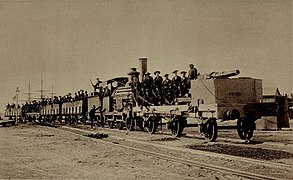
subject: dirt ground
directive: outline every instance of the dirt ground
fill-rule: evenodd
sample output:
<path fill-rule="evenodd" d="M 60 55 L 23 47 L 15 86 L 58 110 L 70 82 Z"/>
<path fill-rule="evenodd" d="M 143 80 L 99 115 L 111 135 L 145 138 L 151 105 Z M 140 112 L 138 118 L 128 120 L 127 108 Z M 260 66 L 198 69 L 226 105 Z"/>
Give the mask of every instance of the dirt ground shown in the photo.
<path fill-rule="evenodd" d="M 10 127 L 0 127 L 0 179 L 103 179 L 244 179 L 233 175 L 226 174 L 222 172 L 212 171 L 187 164 L 183 164 L 146 155 L 109 144 L 99 140 L 78 135 L 55 128 L 41 126 L 20 124 L 22 125 Z M 272 169 L 251 164 L 246 161 L 239 161 L 217 157 L 204 156 L 201 154 L 181 152 L 176 150 L 176 147 L 185 147 L 189 145 L 202 147 L 206 145 L 212 146 L 215 145 L 222 147 L 221 143 L 229 144 L 225 138 L 231 136 L 235 131 L 222 130 L 218 143 L 206 144 L 203 139 L 185 138 L 170 138 L 170 136 L 157 134 L 151 136 L 146 133 L 140 132 L 135 132 L 119 131 L 97 128 L 96 132 L 104 133 L 110 136 L 106 141 L 118 143 L 151 150 L 172 156 L 182 157 L 200 161 L 213 163 L 217 165 L 225 164 L 227 167 L 250 171 L 256 173 L 263 171 L 263 174 L 270 172 L 286 178 L 292 177 L 293 173 L 284 169 Z M 250 148 L 254 146 L 263 147 L 267 139 L 261 137 L 265 135 L 268 139 L 276 136 L 280 141 L 282 136 L 290 139 L 289 145 L 291 145 L 292 131 L 288 131 L 289 133 L 264 132 L 266 133 L 256 132 L 255 139 L 263 138 L 262 143 L 251 145 L 243 145 Z M 160 145 L 164 145 L 174 147 L 174 150 L 163 149 L 158 147 L 152 147 L 130 141 L 132 139 Z M 271 161 L 291 165 L 292 158 L 274 159 Z M 86 129 L 91 128 L 80 126 L 79 128 Z M 272 145 L 266 144 L 267 148 Z M 236 146 L 242 144 L 234 143 Z M 291 153 L 291 149 L 286 150 Z M 116 136 L 120 138 L 112 138 Z M 286 144 L 278 142 L 278 144 Z"/>
<path fill-rule="evenodd" d="M 235 179 L 235 177 L 208 170 L 160 159 L 150 156 L 146 156 L 136 152 L 126 150 L 118 147 L 105 144 L 98 140 L 80 136 L 54 128 L 24 125 L 12 127 L 0 127 L 0 134 L 1 139 L 0 144 L 0 178 L 3 179 L 68 179 Z"/>

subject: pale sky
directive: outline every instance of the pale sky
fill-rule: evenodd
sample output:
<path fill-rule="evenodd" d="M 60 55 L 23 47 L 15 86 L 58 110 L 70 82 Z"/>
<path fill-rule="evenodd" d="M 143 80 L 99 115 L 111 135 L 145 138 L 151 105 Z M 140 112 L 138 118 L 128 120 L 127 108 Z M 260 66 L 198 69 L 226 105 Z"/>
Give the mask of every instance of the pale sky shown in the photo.
<path fill-rule="evenodd" d="M 293 93 L 292 80 L 292 0 L 166 0 L 53 0 L 49 1 L 25 0 L 0 0 L 0 111 L 3 112 L 5 103 L 12 101 L 17 85 L 21 90 L 21 99 L 26 99 L 28 95 L 22 94 L 28 91 L 28 82 L 30 77 L 32 91 L 40 88 L 41 71 L 43 74 L 44 88 L 50 90 L 53 83 L 56 94 L 61 95 L 83 89 L 91 91 L 90 79 L 94 80 L 98 77 L 104 81 L 118 76 L 125 76 L 131 67 L 138 67 L 138 57 L 148 57 L 148 71 L 153 72 L 160 69 L 163 73 L 170 73 L 175 69 L 188 70 L 188 64 L 192 62 L 202 74 L 214 71 L 222 71 L 236 69 L 240 70 L 240 76 L 250 77 L 263 79 L 263 87 L 279 87 L 281 93 Z"/>

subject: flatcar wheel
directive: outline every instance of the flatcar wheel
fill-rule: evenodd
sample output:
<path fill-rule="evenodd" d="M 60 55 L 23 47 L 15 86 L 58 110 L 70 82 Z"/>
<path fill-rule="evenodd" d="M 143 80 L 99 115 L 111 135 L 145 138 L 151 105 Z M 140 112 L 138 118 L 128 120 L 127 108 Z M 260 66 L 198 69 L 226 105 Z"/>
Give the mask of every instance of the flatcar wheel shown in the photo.
<path fill-rule="evenodd" d="M 251 120 L 245 119 L 238 119 L 237 122 L 237 131 L 240 138 L 244 140 L 249 140 L 253 136 L 254 128 L 254 122 L 251 122 Z"/>
<path fill-rule="evenodd" d="M 69 124 L 69 120 L 68 117 L 65 117 L 65 123 L 68 124 Z"/>
<path fill-rule="evenodd" d="M 58 120 L 61 125 L 62 123 L 62 118 L 60 117 L 58 117 Z"/>
<path fill-rule="evenodd" d="M 213 142 L 217 139 L 217 135 L 218 131 L 216 119 L 210 119 L 206 122 L 207 123 L 202 126 L 204 126 L 203 130 L 204 129 L 203 133 L 205 140 L 209 142 Z"/>
<path fill-rule="evenodd" d="M 155 133 L 158 125 L 156 121 L 157 120 L 152 119 L 151 120 L 147 120 L 144 125 L 145 128 L 148 133 L 153 134 Z"/>
<path fill-rule="evenodd" d="M 171 123 L 171 133 L 176 137 L 178 137 L 182 135 L 183 128 L 183 124 L 180 120 L 176 120 L 172 122 Z"/>
<path fill-rule="evenodd" d="M 128 131 L 132 131 L 134 126 L 134 124 L 133 119 L 129 118 L 126 118 L 126 123 L 125 121 L 126 127 L 126 128 Z"/>
<path fill-rule="evenodd" d="M 75 117 L 73 119 L 73 125 L 76 126 L 78 125 L 78 119 L 79 118 Z"/>

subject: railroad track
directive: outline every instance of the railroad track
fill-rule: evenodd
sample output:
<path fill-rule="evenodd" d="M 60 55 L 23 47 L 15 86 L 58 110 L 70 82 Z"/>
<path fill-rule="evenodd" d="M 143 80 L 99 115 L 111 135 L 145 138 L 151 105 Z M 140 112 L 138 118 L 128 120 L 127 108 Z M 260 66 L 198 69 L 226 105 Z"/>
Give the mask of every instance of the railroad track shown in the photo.
<path fill-rule="evenodd" d="M 254 164 L 265 165 L 269 167 L 278 168 L 282 167 L 283 168 L 293 169 L 292 165 L 290 165 L 279 163 L 273 162 L 254 159 L 237 156 L 229 155 L 225 154 L 221 154 L 221 158 L 222 157 L 229 160 L 236 159 L 245 162 L 249 163 L 253 162 Z M 125 141 L 138 142 L 142 144 L 151 145 L 158 147 L 162 147 L 163 146 L 168 149 L 170 148 L 170 150 L 175 149 L 190 153 L 196 154 L 200 154 L 206 156 L 215 157 L 219 157 L 219 155 L 220 154 L 211 152 L 192 149 L 183 148 L 174 146 L 170 147 L 158 144 L 155 144 L 144 141 L 140 141 L 133 139 L 129 138 Z M 245 147 L 247 147 L 247 143 L 242 142 L 244 144 L 238 143 L 242 141 L 239 139 L 223 138 L 217 138 L 223 142 L 217 142 L 217 144 L 230 144 L 234 146 Z M 99 130 L 103 130 L 103 131 L 107 132 L 111 131 L 119 133 L 129 133 L 129 131 L 125 130 L 112 129 L 99 127 Z M 200 139 L 204 140 L 204 139 L 201 135 L 197 134 L 186 134 L 183 136 L 179 138 L 187 138 Z M 268 145 L 272 147 L 280 147 L 276 149 L 281 150 L 284 145 L 280 143 L 265 142 L 262 144 Z M 172 136 L 172 134 L 168 132 L 159 132 L 160 135 Z M 118 139 L 122 139 L 120 137 L 116 136 L 114 136 Z M 141 131 L 131 131 L 134 132 L 139 133 Z M 81 128 L 80 126 L 76 128 Z M 144 134 L 145 134 L 145 132 L 141 132 Z M 289 144 L 285 146 L 290 146 Z"/>
<path fill-rule="evenodd" d="M 172 156 L 139 148 L 121 144 L 120 143 L 116 143 L 110 142 L 106 140 L 100 139 L 93 139 L 100 142 L 114 146 L 120 147 L 126 149 L 127 149 L 144 154 L 148 156 L 156 157 L 157 158 L 184 164 L 191 165 L 192 165 L 196 167 L 214 171 L 221 172 L 225 174 L 229 174 L 244 178 L 255 179 L 280 179 L 279 177 L 275 177 L 269 176 L 238 170 L 225 167 L 206 163 L 196 161 L 188 159 L 177 157 Z M 92 134 L 96 132 L 92 131 L 76 128 L 65 126 L 60 126 L 58 129 L 62 130 L 82 136 L 86 134 Z M 148 142 L 131 139 L 127 139 L 127 141 L 135 143 L 145 144 L 146 145 L 150 145 L 161 148 L 168 148 L 168 146 L 166 146 L 159 144 L 150 143 Z M 263 164 L 264 162 L 262 161 L 256 161 L 256 163 L 263 163 L 261 164 L 266 165 L 272 167 L 280 166 L 280 164 L 274 163 L 270 163 L 266 162 Z M 189 152 L 198 153 L 201 151 L 196 151 L 189 149 L 184 148 L 176 147 L 176 149 L 185 152 L 183 151 Z M 123 139 L 120 137 L 111 135 L 111 137 L 112 137 L 119 139 Z M 293 171 L 292 167 L 285 165 L 284 168 L 289 168 Z M 211 155 L 215 156 L 216 153 L 208 153 L 211 157 Z M 203 155 L 207 155 L 206 151 Z M 170 148 L 174 150 L 174 147 Z M 251 162 L 251 158 L 249 162 L 250 164 Z"/>
<path fill-rule="evenodd" d="M 141 140 L 137 140 L 130 137 L 126 139 L 122 138 L 119 136 L 111 135 L 111 137 L 116 137 L 114 138 L 134 143 L 144 144 L 145 145 L 150 145 L 159 148 L 163 148 L 171 150 L 176 150 L 188 153 L 199 155 L 207 156 L 216 158 L 219 157 L 219 153 L 210 152 L 206 151 L 192 149 L 175 146 L 166 145 L 153 143 Z M 281 163 L 266 161 L 254 159 L 243 157 L 224 154 L 220 154 L 221 157 L 226 159 L 229 160 L 236 160 L 241 161 L 247 163 L 253 163 L 259 165 L 264 165 L 268 167 L 275 168 L 279 168 L 290 169 L 293 173 L 293 166 Z M 122 130 L 103 128 L 99 127 L 99 131 L 110 132 L 124 133 L 128 133 L 130 132 L 126 130 Z M 179 138 L 190 138 L 203 139 L 200 135 L 189 134 Z M 160 132 L 159 134 L 162 135 L 171 136 L 173 135 L 167 132 Z M 239 142 L 239 140 L 233 139 L 229 139 L 229 141 L 234 142 Z M 85 130 L 80 127 L 82 126 L 77 127 L 79 126 L 73 128 L 78 129 L 81 131 Z M 70 126 L 65 125 L 67 126 L 62 126 L 62 128 L 72 128 L 74 127 Z M 230 143 L 225 141 L 225 143 L 217 142 L 219 144 L 232 144 Z M 233 145 L 238 146 L 240 147 L 245 145 L 243 145 L 234 143 Z M 91 130 L 86 130 L 85 131 L 93 133 L 94 132 L 90 129 Z M 131 131 L 136 133 L 140 133 L 140 131 Z M 59 127 L 57 124 L 57 126 L 53 125 L 53 127 Z M 226 140 L 228 139 L 226 138 L 221 138 Z M 146 133 L 141 133 L 144 134 Z"/>

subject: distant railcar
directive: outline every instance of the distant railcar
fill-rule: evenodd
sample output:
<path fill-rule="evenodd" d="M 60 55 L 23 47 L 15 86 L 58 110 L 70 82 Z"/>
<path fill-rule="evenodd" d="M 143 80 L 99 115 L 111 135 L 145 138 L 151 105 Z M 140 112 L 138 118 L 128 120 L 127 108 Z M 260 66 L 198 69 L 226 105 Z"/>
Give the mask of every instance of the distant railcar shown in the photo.
<path fill-rule="evenodd" d="M 21 118 L 22 112 L 20 107 L 16 108 L 17 107 L 9 107 L 5 109 L 4 117 L 11 119 L 16 119 L 16 117 L 19 118 Z"/>

